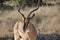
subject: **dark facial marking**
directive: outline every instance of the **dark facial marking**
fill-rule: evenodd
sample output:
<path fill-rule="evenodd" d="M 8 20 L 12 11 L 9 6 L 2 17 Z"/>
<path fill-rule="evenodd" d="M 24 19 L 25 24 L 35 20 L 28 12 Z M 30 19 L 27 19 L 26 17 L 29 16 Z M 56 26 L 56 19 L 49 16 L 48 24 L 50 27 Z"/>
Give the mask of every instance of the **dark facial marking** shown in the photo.
<path fill-rule="evenodd" d="M 24 23 L 23 31 L 25 32 L 30 20 L 28 19 L 26 19 Z"/>

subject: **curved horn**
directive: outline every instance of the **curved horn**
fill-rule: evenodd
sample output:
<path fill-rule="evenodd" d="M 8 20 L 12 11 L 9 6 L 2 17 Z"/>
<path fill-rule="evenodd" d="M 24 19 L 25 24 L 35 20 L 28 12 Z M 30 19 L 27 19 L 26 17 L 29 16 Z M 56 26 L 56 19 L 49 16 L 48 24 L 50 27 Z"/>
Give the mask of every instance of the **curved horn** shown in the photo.
<path fill-rule="evenodd" d="M 35 11 L 39 9 L 39 4 L 40 0 L 38 0 L 37 8 L 33 10 L 29 13 L 27 17 L 28 17 Z"/>
<path fill-rule="evenodd" d="M 23 15 L 21 11 L 20 13 L 20 9 L 19 7 L 18 11 L 23 17 L 25 19 L 24 13 Z"/>

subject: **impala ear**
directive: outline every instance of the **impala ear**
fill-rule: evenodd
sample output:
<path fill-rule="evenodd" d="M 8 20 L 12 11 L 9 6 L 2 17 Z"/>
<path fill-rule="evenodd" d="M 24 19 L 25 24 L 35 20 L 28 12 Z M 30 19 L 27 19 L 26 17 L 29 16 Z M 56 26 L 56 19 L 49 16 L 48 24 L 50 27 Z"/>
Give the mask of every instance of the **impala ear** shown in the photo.
<path fill-rule="evenodd" d="M 34 18 L 35 14 L 31 14 L 33 15 L 30 17 L 30 19 Z"/>

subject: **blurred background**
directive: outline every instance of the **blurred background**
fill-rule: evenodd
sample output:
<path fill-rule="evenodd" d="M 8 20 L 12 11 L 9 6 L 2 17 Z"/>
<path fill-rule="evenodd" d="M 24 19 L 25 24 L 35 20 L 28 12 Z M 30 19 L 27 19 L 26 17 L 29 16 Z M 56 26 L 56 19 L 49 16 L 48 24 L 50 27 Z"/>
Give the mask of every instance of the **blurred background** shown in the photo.
<path fill-rule="evenodd" d="M 35 27 L 37 31 L 38 36 L 41 36 L 39 37 L 40 39 L 41 40 L 60 40 L 60 0 L 40 0 L 40 2 L 39 6 L 40 6 L 38 10 L 33 13 L 37 14 L 35 16 L 31 21 L 35 26 Z M 18 12 L 17 9 L 18 11 L 19 7 L 21 7 L 21 11 L 26 17 L 29 13 L 29 12 L 37 7 L 38 0 L 0 0 L 0 40 L 9 40 L 13 40 L 13 28 L 15 23 L 19 20 L 23 18 L 22 17 Z M 12 38 L 12 39 L 7 39 L 8 38 Z M 46 39 L 47 38 L 49 39 Z M 51 38 L 52 38 L 53 39 L 51 39 Z M 5 39 L 4 39 L 4 38 L 5 38 Z"/>

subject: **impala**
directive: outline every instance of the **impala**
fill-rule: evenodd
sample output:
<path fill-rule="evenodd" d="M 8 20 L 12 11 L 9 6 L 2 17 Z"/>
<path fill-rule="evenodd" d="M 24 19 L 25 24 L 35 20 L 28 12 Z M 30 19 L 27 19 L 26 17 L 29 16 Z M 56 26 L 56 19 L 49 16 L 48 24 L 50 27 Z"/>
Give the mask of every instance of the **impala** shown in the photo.
<path fill-rule="evenodd" d="M 38 10 L 39 7 L 39 1 L 38 2 L 37 8 L 31 11 L 26 18 L 22 13 L 22 12 L 19 11 L 22 9 L 20 7 L 18 11 L 22 15 L 23 19 L 22 19 L 16 22 L 16 24 L 14 26 L 13 30 L 14 30 L 14 40 L 36 40 L 37 39 L 37 32 L 34 25 L 30 22 L 31 19 L 34 18 L 35 14 L 32 14 L 34 11 Z M 32 15 L 31 14 L 32 14 Z M 31 15 L 31 16 L 30 15 Z"/>

